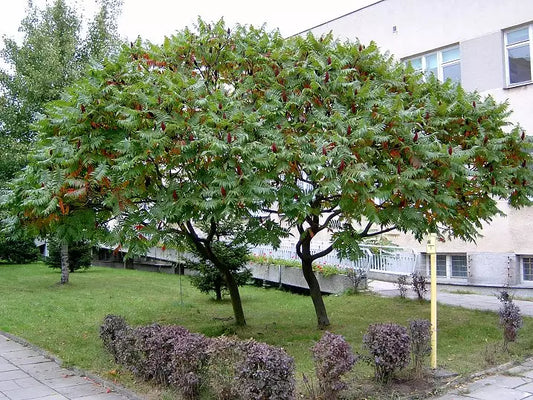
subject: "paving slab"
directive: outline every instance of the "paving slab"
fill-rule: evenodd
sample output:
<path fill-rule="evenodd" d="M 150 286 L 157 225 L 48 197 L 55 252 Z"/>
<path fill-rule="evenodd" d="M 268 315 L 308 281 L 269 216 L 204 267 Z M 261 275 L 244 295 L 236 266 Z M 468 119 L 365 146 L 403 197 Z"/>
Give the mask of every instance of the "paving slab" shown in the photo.
<path fill-rule="evenodd" d="M 0 382 L 4 381 L 9 380 L 24 378 L 31 376 L 19 369 L 15 369 L 17 370 L 13 370 L 2 372 L 0 372 Z"/>
<path fill-rule="evenodd" d="M 41 350 L 30 345 L 20 342 L 0 333 L 0 400 L 137 400 L 141 398 L 126 390 L 99 379 L 97 380 L 84 376 L 84 373 L 71 370 L 62 367 Z"/>
<path fill-rule="evenodd" d="M 525 392 L 521 390 L 493 385 L 489 385 L 474 391 L 467 393 L 467 396 L 474 399 L 483 400 L 518 400 L 525 399 L 533 395 L 533 394 L 529 392 Z"/>

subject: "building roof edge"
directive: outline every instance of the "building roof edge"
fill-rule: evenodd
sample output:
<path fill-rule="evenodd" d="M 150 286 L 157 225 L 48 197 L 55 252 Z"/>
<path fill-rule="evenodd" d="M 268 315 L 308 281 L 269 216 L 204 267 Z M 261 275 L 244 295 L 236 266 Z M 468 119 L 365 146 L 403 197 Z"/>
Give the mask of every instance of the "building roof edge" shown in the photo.
<path fill-rule="evenodd" d="M 296 33 L 289 36 L 287 37 L 291 37 L 298 36 L 306 32 L 308 32 L 314 29 L 325 25 L 345 17 L 351 15 L 382 2 L 387 1 L 385 0 L 379 0 L 372 2 L 372 3 L 355 10 L 344 14 L 329 20 Z"/>

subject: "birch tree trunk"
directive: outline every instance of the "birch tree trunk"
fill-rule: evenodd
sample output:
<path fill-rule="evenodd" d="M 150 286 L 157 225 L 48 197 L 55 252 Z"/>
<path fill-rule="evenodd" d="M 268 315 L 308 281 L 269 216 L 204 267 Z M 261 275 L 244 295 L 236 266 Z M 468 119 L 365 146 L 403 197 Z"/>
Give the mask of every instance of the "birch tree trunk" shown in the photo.
<path fill-rule="evenodd" d="M 68 242 L 62 240 L 60 249 L 61 269 L 61 277 L 60 284 L 67 284 L 69 281 L 69 258 L 68 253 L 69 247 Z"/>

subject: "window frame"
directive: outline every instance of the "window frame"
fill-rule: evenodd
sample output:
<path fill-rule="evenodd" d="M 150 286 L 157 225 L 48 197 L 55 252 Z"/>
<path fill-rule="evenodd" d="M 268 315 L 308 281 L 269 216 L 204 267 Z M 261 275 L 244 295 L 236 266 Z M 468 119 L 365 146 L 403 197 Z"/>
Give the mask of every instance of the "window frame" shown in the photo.
<path fill-rule="evenodd" d="M 459 68 L 461 68 L 461 51 L 460 44 L 459 43 L 436 50 L 433 50 L 416 56 L 412 56 L 404 59 L 405 64 L 411 63 L 415 60 L 420 60 L 421 69 L 417 69 L 413 67 L 417 72 L 421 72 L 424 76 L 424 78 L 429 74 L 428 69 L 428 58 L 435 55 L 436 56 L 437 64 L 436 68 L 437 72 L 436 76 L 439 81 L 444 82 L 444 68 L 450 66 L 459 65 Z M 457 48 L 459 55 L 457 59 L 453 59 L 449 61 L 443 62 L 443 53 Z M 451 81 L 457 84 L 461 84 L 462 80 L 462 76 L 461 75 L 459 81 Z"/>
<path fill-rule="evenodd" d="M 503 31 L 504 54 L 505 74 L 506 87 L 509 88 L 525 85 L 533 83 L 533 60 L 531 59 L 533 54 L 533 24 L 526 24 L 528 25 L 523 25 L 509 29 Z M 512 49 L 524 46 L 527 42 L 529 48 L 530 68 L 530 79 L 525 81 L 511 83 L 510 69 L 509 56 L 509 49 Z M 514 32 L 524 29 L 524 27 L 528 29 L 528 41 L 521 41 L 516 43 L 508 44 L 508 34 Z"/>
<path fill-rule="evenodd" d="M 533 284 L 533 256 L 527 255 L 525 255 L 520 257 L 520 267 L 522 282 L 532 282 Z M 529 268 L 530 270 L 528 274 L 526 274 L 525 268 L 526 266 L 525 260 L 527 259 L 528 260 Z M 526 275 L 528 275 L 532 278 L 530 279 L 526 279 Z"/>

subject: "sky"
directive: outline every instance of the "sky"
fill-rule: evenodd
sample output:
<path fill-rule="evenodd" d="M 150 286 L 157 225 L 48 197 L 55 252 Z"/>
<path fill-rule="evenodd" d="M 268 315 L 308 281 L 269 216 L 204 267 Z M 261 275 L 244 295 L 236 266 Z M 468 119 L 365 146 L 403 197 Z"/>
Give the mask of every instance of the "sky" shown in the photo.
<path fill-rule="evenodd" d="M 265 23 L 269 30 L 279 29 L 283 37 L 297 33 L 375 2 L 371 0 L 270 0 L 263 1 L 217 0 L 123 0 L 122 13 L 118 21 L 120 34 L 131 41 L 138 36 L 156 43 L 161 43 L 164 37 L 187 26 L 192 27 L 199 15 L 206 21 L 214 21 L 223 17 L 227 25 L 231 26 L 237 23 L 259 26 Z M 20 40 L 20 36 L 17 32 L 21 20 L 24 16 L 27 5 L 27 0 L 0 0 L 0 37 L 4 35 Z M 94 14 L 96 0 L 66 0 L 78 10 L 84 10 L 81 14 L 89 18 Z M 41 7 L 54 0 L 32 0 L 36 6 Z"/>

